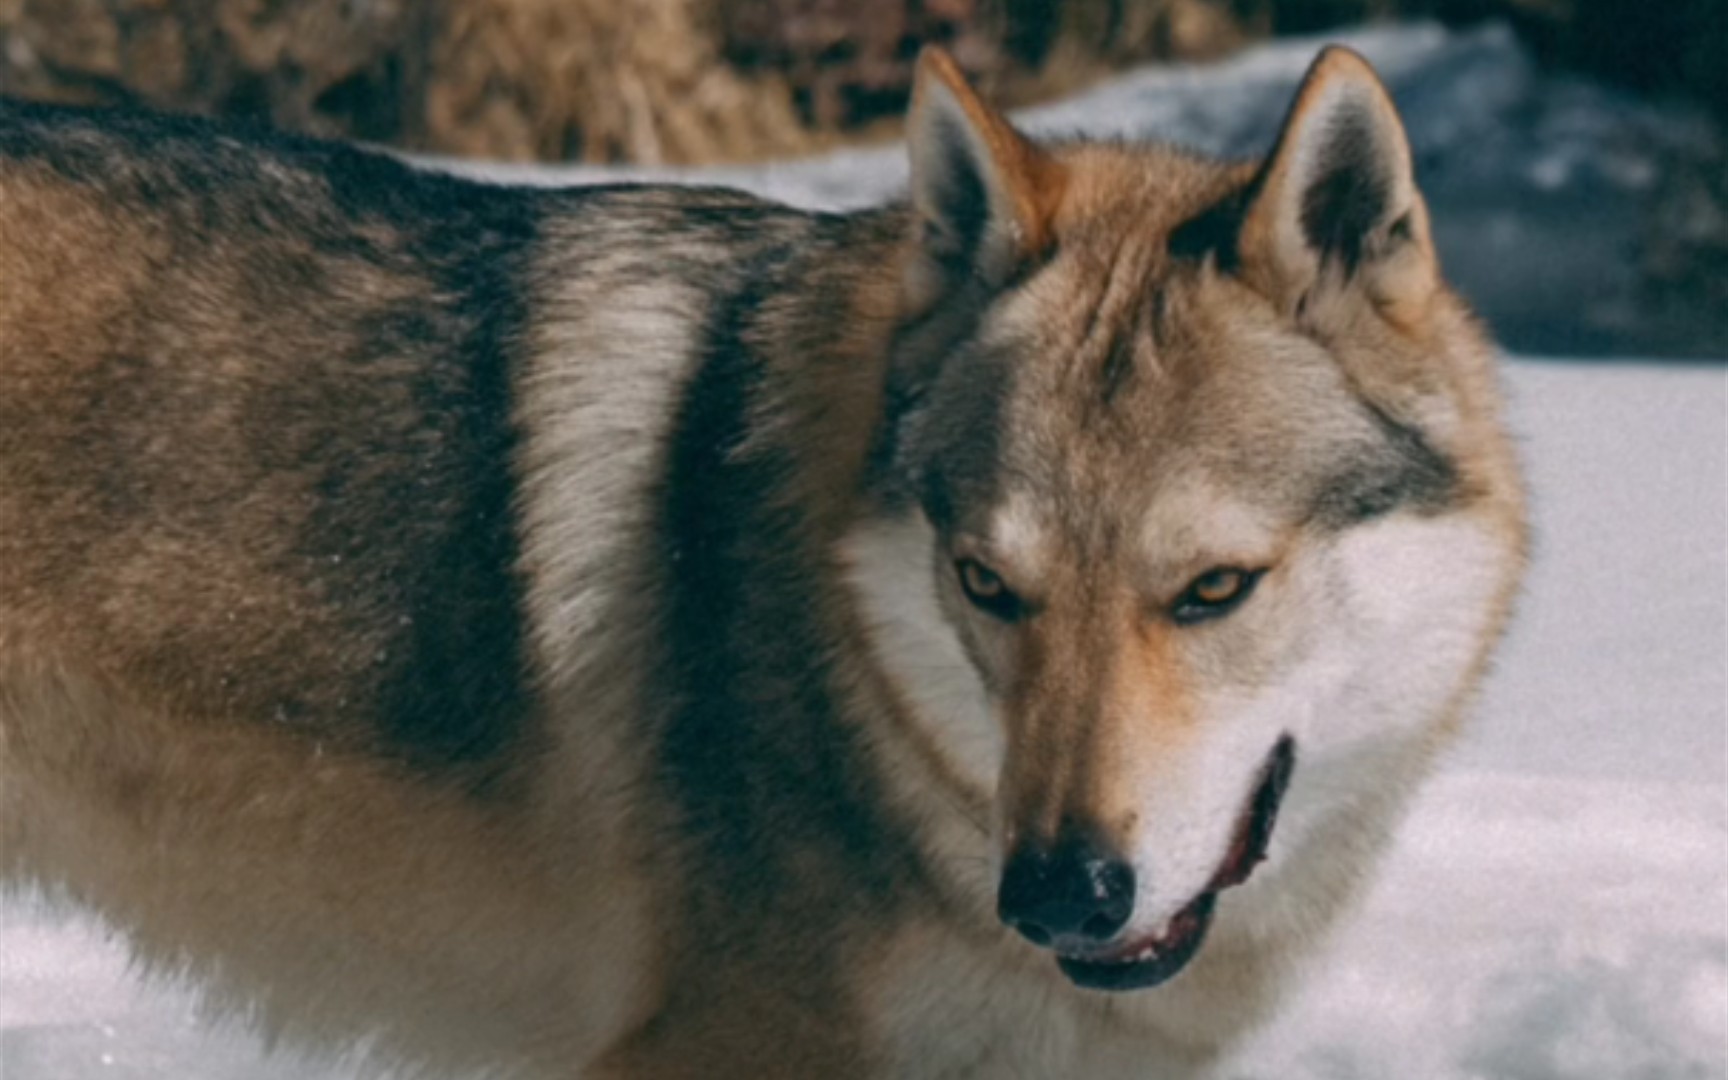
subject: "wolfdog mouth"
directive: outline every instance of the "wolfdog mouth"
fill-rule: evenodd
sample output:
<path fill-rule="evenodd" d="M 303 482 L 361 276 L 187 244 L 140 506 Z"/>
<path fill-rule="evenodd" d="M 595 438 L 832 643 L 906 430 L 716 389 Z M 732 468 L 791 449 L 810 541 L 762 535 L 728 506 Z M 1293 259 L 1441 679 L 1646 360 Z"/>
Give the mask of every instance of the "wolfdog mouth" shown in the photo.
<path fill-rule="evenodd" d="M 1058 966 L 1076 985 L 1090 989 L 1116 991 L 1149 988 L 1169 980 L 1187 965 L 1205 941 L 1219 892 L 1247 881 L 1258 864 L 1264 860 L 1281 801 L 1289 783 L 1295 761 L 1294 741 L 1287 734 L 1274 746 L 1263 768 L 1262 778 L 1239 821 L 1232 843 L 1216 874 L 1204 890 L 1153 934 L 1116 943 L 1102 950 L 1081 955 L 1058 955 Z"/>

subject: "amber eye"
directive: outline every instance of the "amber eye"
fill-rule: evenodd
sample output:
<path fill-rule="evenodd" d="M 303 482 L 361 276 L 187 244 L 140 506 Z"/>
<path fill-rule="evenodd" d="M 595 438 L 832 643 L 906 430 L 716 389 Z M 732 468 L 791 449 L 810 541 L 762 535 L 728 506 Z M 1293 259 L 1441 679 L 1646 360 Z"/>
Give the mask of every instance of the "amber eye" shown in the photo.
<path fill-rule="evenodd" d="M 1021 602 L 997 573 L 973 559 L 959 559 L 955 564 L 963 592 L 972 604 L 988 614 L 1003 621 L 1012 621 L 1020 616 L 1022 609 Z"/>
<path fill-rule="evenodd" d="M 1196 578 L 1178 599 L 1172 609 L 1172 616 L 1179 624 L 1190 624 L 1221 616 L 1233 610 L 1251 593 L 1262 573 L 1222 566 L 1210 570 Z"/>

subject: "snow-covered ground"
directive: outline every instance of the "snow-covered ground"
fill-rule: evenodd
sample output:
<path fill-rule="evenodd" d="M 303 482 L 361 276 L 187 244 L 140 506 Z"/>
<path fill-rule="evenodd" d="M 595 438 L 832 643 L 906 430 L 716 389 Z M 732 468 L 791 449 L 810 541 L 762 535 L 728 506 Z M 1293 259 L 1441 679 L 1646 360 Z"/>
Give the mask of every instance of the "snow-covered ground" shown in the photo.
<path fill-rule="evenodd" d="M 1728 366 L 1514 358 L 1506 371 L 1534 494 L 1538 549 L 1525 600 L 1471 733 L 1418 805 L 1366 906 L 1282 1017 L 1233 1068 L 1240 1080 L 1724 1080 L 1728 1065 Z M 1383 67 L 1410 116 L 1415 146 L 1442 180 L 1435 201 L 1443 228 L 1449 211 L 1518 249 L 1559 232 L 1504 193 L 1552 191 L 1559 204 L 1645 183 L 1637 155 L 1615 157 L 1616 134 L 1663 125 L 1589 88 L 1550 86 L 1528 68 L 1504 34 L 1461 37 L 1421 29 L 1373 34 L 1357 42 Z M 0 1078 L 24 1080 L 361 1080 L 340 1066 L 269 1056 L 245 1033 L 203 1029 L 186 991 L 138 984 L 127 972 L 124 948 L 88 923 L 15 900 L 0 903 Z M 1278 44 L 1214 70 L 1143 73 L 1028 117 L 1037 129 L 1156 134 L 1235 153 L 1261 145 L 1312 46 Z M 896 151 L 853 151 L 819 161 L 706 174 L 806 204 L 853 205 L 886 195 L 900 180 Z M 1516 285 L 1500 309 L 1561 341 L 1571 332 L 1562 322 L 1589 305 L 1570 269 L 1510 277 L 1483 256 L 1452 264 L 1478 292 Z M 1504 123 L 1547 117 L 1548 134 L 1516 147 Z M 592 169 L 509 175 L 540 181 L 597 178 Z"/>

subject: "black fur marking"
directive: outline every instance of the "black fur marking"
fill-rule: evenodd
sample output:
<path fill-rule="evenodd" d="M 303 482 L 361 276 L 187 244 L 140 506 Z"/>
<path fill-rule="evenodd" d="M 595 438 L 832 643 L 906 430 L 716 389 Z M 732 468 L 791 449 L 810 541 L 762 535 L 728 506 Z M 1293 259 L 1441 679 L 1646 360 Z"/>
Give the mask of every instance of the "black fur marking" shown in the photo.
<path fill-rule="evenodd" d="M 667 595 L 662 682 L 678 695 L 659 744 L 660 771 L 683 814 L 682 831 L 697 840 L 691 856 L 702 861 L 708 873 L 691 875 L 715 889 L 713 912 L 736 934 L 736 911 L 758 912 L 767 928 L 777 901 L 820 884 L 809 860 L 833 861 L 831 881 L 845 883 L 846 897 L 822 897 L 822 903 L 873 905 L 887 900 L 904 868 L 916 864 L 907 839 L 884 821 L 858 746 L 838 715 L 833 666 L 820 645 L 830 638 L 814 600 L 827 585 L 804 521 L 782 491 L 796 465 L 788 448 L 755 444 L 742 451 L 770 376 L 750 345 L 751 328 L 782 279 L 797 273 L 790 249 L 769 249 L 738 268 L 735 289 L 711 314 L 704 360 L 685 390 L 669 446 L 658 534 Z"/>
<path fill-rule="evenodd" d="M 932 177 L 935 221 L 925 223 L 937 229 L 937 235 L 925 237 L 926 246 L 949 271 L 963 271 L 973 265 L 989 223 L 990 211 L 988 191 L 967 135 L 947 113 L 940 111 L 935 120 L 934 136 L 940 147 L 938 173 Z"/>
<path fill-rule="evenodd" d="M 1411 213 L 1407 212 L 1397 219 L 1390 227 L 1388 231 L 1388 238 L 1395 246 L 1414 241 L 1414 228 Z"/>
<path fill-rule="evenodd" d="M 379 211 L 412 236 L 441 282 L 442 310 L 391 310 L 379 316 L 369 335 L 381 358 L 413 352 L 429 357 L 412 383 L 398 387 L 418 421 L 417 454 L 386 476 L 358 476 L 351 461 L 330 454 L 322 486 L 320 539 L 347 534 L 345 517 L 396 518 L 395 536 L 379 550 L 347 552 L 356 591 L 393 593 L 408 622 L 391 636 L 402 657 L 383 654 L 385 741 L 414 763 L 436 766 L 489 764 L 524 735 L 530 711 L 522 631 L 524 587 L 516 571 L 518 556 L 514 466 L 518 437 L 512 422 L 513 381 L 525 318 L 524 260 L 536 226 L 531 203 L 508 194 L 416 174 L 401 175 L 369 156 L 333 154 L 329 174 L 337 199 L 356 203 L 389 193 Z M 330 452 L 307 445 L 307 457 Z M 365 365 L 369 357 L 356 354 L 349 363 Z M 364 218 L 367 207 L 350 207 Z"/>
<path fill-rule="evenodd" d="M 1125 335 L 1114 339 L 1106 353 L 1099 376 L 1101 402 L 1107 408 L 1112 404 L 1127 384 L 1134 369 L 1134 341 Z"/>
<path fill-rule="evenodd" d="M 1378 406 L 1366 401 L 1364 406 L 1382 440 L 1377 448 L 1360 456 L 1350 466 L 1326 479 L 1311 501 L 1310 517 L 1327 527 L 1342 528 L 1381 517 L 1397 509 L 1410 508 L 1425 514 L 1437 514 L 1451 507 L 1459 497 L 1460 480 L 1455 463 L 1434 448 L 1419 429 L 1395 418 Z"/>
<path fill-rule="evenodd" d="M 1257 183 L 1223 198 L 1172 231 L 1167 242 L 1167 251 L 1173 259 L 1203 261 L 1210 256 L 1220 271 L 1227 274 L 1235 272 L 1240 265 L 1239 238 L 1242 223 L 1257 187 Z"/>
<path fill-rule="evenodd" d="M 1375 229 L 1393 212 L 1394 178 L 1387 171 L 1384 148 L 1369 109 L 1345 105 L 1336 109 L 1318 151 L 1320 163 L 1317 174 L 1302 195 L 1301 221 L 1305 237 L 1318 252 L 1341 259 L 1346 270 L 1353 272 L 1362 260 L 1365 244 Z"/>
<path fill-rule="evenodd" d="M 945 367 L 928 405 L 908 419 L 896 468 L 938 532 L 948 536 L 968 524 L 960 519 L 960 508 L 994 506 L 1002 480 L 1001 446 L 1005 413 L 1011 394 L 1015 367 L 1013 354 L 970 347 L 961 348 Z"/>
<path fill-rule="evenodd" d="M 512 424 L 512 378 L 522 353 L 522 329 L 526 320 L 524 289 L 517 273 L 527 221 L 509 220 L 480 229 L 480 244 L 448 264 L 445 277 L 473 333 L 442 372 L 433 372 L 417 390 L 427 415 L 443 417 L 449 429 L 446 443 L 426 449 L 421 468 L 447 470 L 453 499 L 449 530 L 432 544 L 432 561 L 419 576 L 420 594 L 411 605 L 421 613 L 412 641 L 413 667 L 398 674 L 392 738 L 444 762 L 492 757 L 522 731 L 528 710 L 522 625 L 524 605 L 523 587 L 515 569 L 519 556 L 513 503 L 518 436 Z"/>
<path fill-rule="evenodd" d="M 1026 279 L 1019 279 L 995 290 L 975 276 L 925 315 L 898 328 L 891 343 L 882 414 L 867 466 L 868 486 L 890 512 L 906 508 L 912 501 L 922 501 L 933 522 L 947 522 L 950 503 L 942 477 L 932 472 L 932 444 L 945 432 L 952 434 L 955 424 L 946 405 L 938 415 L 931 412 L 938 384 L 949 379 L 973 380 L 966 392 L 984 399 L 958 408 L 972 418 L 968 423 L 988 426 L 983 436 L 994 440 L 996 417 L 1003 399 L 1001 383 L 1010 358 L 1001 357 L 991 362 L 975 355 L 971 340 L 989 303 Z M 974 458 L 994 456 L 994 442 L 964 456 Z"/>

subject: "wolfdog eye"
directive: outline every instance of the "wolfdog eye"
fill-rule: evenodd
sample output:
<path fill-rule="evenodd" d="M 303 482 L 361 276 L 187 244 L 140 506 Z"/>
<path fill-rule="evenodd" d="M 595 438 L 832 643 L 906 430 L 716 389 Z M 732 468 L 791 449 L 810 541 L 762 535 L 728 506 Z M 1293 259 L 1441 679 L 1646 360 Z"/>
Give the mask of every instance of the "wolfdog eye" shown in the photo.
<path fill-rule="evenodd" d="M 959 559 L 955 564 L 963 592 L 971 603 L 988 614 L 1003 621 L 1015 621 L 1023 611 L 1021 601 L 1008 587 L 997 573 L 973 559 Z"/>
<path fill-rule="evenodd" d="M 1251 592 L 1262 574 L 1231 567 L 1218 567 L 1210 570 L 1196 578 L 1177 600 L 1172 609 L 1172 616 L 1178 624 L 1188 625 L 1227 614 L 1241 603 Z"/>

